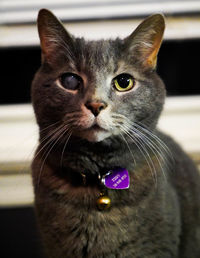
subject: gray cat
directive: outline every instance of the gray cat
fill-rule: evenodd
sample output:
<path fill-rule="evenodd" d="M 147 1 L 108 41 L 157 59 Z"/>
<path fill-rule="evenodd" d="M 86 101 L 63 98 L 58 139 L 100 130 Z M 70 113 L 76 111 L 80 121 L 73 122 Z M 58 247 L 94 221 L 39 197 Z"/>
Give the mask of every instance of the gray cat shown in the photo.
<path fill-rule="evenodd" d="M 42 65 L 35 76 L 32 86 L 32 99 L 36 117 L 40 130 L 39 144 L 32 165 L 36 212 L 39 226 L 47 257 L 56 258 L 79 258 L 83 257 L 98 258 L 130 257 L 139 258 L 164 258 L 171 257 L 200 258 L 200 179 L 197 170 L 191 160 L 173 140 L 156 129 L 157 121 L 162 110 L 165 98 L 165 87 L 155 70 L 157 56 L 162 40 L 165 25 L 163 16 L 159 14 L 154 15 L 143 21 L 131 35 L 124 39 L 92 41 L 87 41 L 82 38 L 76 38 L 68 33 L 60 22 L 50 11 L 44 9 L 39 12 L 38 24 L 42 53 Z M 119 188 L 124 181 L 124 186 Z"/>

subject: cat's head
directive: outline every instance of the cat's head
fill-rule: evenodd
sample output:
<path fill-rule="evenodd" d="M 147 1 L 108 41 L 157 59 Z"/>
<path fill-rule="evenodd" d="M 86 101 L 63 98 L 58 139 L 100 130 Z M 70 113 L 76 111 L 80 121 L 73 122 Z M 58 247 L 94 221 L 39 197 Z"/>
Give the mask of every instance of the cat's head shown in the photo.
<path fill-rule="evenodd" d="M 162 82 L 156 73 L 155 69 L 157 56 L 161 43 L 165 26 L 163 16 L 159 14 L 151 16 L 141 23 L 131 35 L 124 39 L 92 41 L 87 41 L 82 38 L 76 38 L 66 31 L 62 24 L 50 11 L 44 9 L 39 12 L 38 21 L 38 28 L 40 37 L 42 53 L 42 65 L 36 75 L 32 85 L 32 99 L 38 123 L 41 129 L 49 127 L 49 129 L 54 122 L 64 126 L 74 135 L 90 141 L 96 142 L 101 141 L 111 136 L 123 134 L 130 127 L 134 124 L 142 124 L 148 127 L 154 128 L 163 106 L 165 95 L 165 90 Z"/>

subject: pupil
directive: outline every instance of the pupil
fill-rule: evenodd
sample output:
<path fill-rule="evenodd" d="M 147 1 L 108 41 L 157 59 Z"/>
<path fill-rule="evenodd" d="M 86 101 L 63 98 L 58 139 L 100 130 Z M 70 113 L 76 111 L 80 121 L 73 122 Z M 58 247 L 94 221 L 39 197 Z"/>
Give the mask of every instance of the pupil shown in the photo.
<path fill-rule="evenodd" d="M 129 78 L 125 76 L 121 76 L 118 80 L 118 84 L 121 86 L 119 87 L 126 88 L 129 86 L 130 79 Z"/>
<path fill-rule="evenodd" d="M 72 75 L 71 76 L 67 76 L 65 80 L 65 84 L 69 87 L 67 88 L 74 89 L 77 87 L 78 83 L 77 79 Z"/>
<path fill-rule="evenodd" d="M 72 90 L 74 90 L 78 89 L 80 83 L 80 79 L 79 78 L 78 79 L 76 75 L 72 74 L 63 74 L 61 78 L 61 84 L 62 84 L 64 88 Z"/>

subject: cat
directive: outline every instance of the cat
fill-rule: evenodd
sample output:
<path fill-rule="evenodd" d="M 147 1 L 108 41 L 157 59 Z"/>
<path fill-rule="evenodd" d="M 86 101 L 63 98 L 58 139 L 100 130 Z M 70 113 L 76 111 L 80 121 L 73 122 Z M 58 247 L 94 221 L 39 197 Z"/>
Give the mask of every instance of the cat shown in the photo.
<path fill-rule="evenodd" d="M 32 163 L 32 172 L 35 197 L 35 209 L 42 240 L 47 257 L 56 258 L 79 258 L 83 257 L 94 258 L 126 258 L 166 258 L 170 257 L 193 258 L 200 257 L 200 178 L 195 165 L 176 142 L 168 136 L 157 130 L 156 125 L 164 104 L 166 92 L 164 84 L 156 73 L 156 62 L 165 27 L 164 17 L 160 14 L 151 15 L 141 23 L 132 34 L 123 39 L 90 41 L 72 36 L 49 10 L 41 9 L 38 16 L 38 29 L 40 38 L 42 55 L 42 64 L 35 76 L 32 85 L 32 101 L 39 129 L 39 144 Z M 116 189 L 125 180 L 124 189 Z M 109 185 L 108 177 L 117 185 Z"/>

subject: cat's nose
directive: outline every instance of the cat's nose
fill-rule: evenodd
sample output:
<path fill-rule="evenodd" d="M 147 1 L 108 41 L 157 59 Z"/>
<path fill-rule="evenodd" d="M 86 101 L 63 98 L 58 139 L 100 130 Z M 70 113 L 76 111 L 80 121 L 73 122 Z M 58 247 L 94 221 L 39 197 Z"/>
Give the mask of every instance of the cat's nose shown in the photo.
<path fill-rule="evenodd" d="M 90 110 L 91 110 L 91 112 L 95 115 L 93 116 L 98 116 L 98 115 L 101 111 L 102 110 L 106 108 L 107 106 L 107 104 L 106 103 L 102 101 L 98 102 L 94 101 L 95 102 L 88 102 L 84 105 Z"/>

